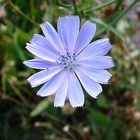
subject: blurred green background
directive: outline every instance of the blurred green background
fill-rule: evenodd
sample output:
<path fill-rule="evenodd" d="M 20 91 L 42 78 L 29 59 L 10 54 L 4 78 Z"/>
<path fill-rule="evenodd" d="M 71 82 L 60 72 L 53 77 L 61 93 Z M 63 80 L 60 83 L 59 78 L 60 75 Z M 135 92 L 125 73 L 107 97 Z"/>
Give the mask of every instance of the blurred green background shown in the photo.
<path fill-rule="evenodd" d="M 139 0 L 12 0 L 0 0 L 0 80 L 0 140 L 140 140 L 140 5 Z M 53 107 L 53 96 L 45 98 L 41 98 L 36 95 L 38 88 L 31 89 L 26 80 L 31 74 L 35 73 L 35 70 L 25 67 L 22 62 L 33 57 L 25 48 L 25 44 L 30 40 L 34 33 L 38 33 L 42 34 L 39 25 L 46 20 L 52 23 L 56 27 L 58 17 L 71 14 L 75 14 L 80 16 L 82 24 L 87 19 L 97 23 L 97 30 L 96 35 L 93 40 L 100 38 L 106 37 L 110 38 L 113 47 L 109 55 L 112 55 L 115 65 L 114 69 L 109 69 L 113 76 L 108 85 L 103 86 L 103 92 L 96 100 L 90 97 L 86 93 L 86 101 L 84 107 L 73 109 L 67 102 L 63 109 Z"/>

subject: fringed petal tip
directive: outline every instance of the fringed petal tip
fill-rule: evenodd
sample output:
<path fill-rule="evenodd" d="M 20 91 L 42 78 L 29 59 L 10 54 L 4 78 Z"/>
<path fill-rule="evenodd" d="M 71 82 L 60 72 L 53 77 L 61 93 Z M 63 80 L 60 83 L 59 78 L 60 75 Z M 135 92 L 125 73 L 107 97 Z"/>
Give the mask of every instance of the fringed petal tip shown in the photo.
<path fill-rule="evenodd" d="M 33 36 L 29 41 L 29 43 L 32 43 L 38 39 L 35 38 L 39 35 L 40 36 L 42 35 L 37 34 L 33 34 Z"/>
<path fill-rule="evenodd" d="M 48 97 L 45 95 L 43 95 L 39 93 L 37 93 L 37 96 L 44 98 L 42 97 Z"/>
<path fill-rule="evenodd" d="M 30 76 L 27 80 L 30 84 L 31 79 L 30 81 Z"/>
<path fill-rule="evenodd" d="M 55 108 L 62 108 L 66 105 L 54 105 Z M 84 106 L 84 105 L 72 106 L 71 104 L 72 108 L 80 108 Z"/>
<path fill-rule="evenodd" d="M 32 88 L 34 88 L 38 86 L 39 85 L 37 85 L 31 82 L 33 81 L 29 78 L 27 80 L 28 84 L 29 83 Z"/>
<path fill-rule="evenodd" d="M 24 63 L 23 64 L 29 67 L 30 67 L 30 62 L 29 64 L 30 60 L 26 60 L 22 62 Z"/>
<path fill-rule="evenodd" d="M 102 94 L 103 91 L 100 91 L 99 93 L 94 96 L 90 96 L 96 100 L 100 94 Z"/>
<path fill-rule="evenodd" d="M 98 97 L 103 91 L 102 90 L 99 94 L 94 97 L 94 99 L 97 99 Z"/>
<path fill-rule="evenodd" d="M 54 107 L 57 108 L 61 108 L 65 107 L 65 104 L 61 105 L 63 104 L 54 104 Z M 76 108 L 80 108 L 84 106 L 84 104 L 75 105 L 71 105 L 70 103 L 71 107 Z"/>
<path fill-rule="evenodd" d="M 89 20 L 85 21 L 90 24 L 89 25 L 95 26 L 94 27 L 96 32 L 96 23 Z"/>
<path fill-rule="evenodd" d="M 110 75 L 105 83 L 101 83 L 104 84 L 108 84 L 112 77 L 112 74 L 110 74 Z"/>
<path fill-rule="evenodd" d="M 107 57 L 111 60 L 110 66 L 107 68 L 106 69 L 112 68 L 116 66 L 115 65 L 112 57 L 110 56 L 104 56 Z"/>
<path fill-rule="evenodd" d="M 34 88 L 36 87 L 36 85 L 32 85 L 30 82 L 31 87 Z"/>
<path fill-rule="evenodd" d="M 40 25 L 41 28 L 49 22 L 47 20 L 42 23 Z"/>
<path fill-rule="evenodd" d="M 24 63 L 23 64 L 27 66 L 27 60 L 22 62 Z"/>
<path fill-rule="evenodd" d="M 29 44 L 30 46 L 30 42 L 26 42 L 26 46 L 25 49 Z"/>
<path fill-rule="evenodd" d="M 68 15 L 66 16 L 57 18 L 59 19 L 72 18 L 79 18 L 79 16 L 77 15 Z"/>
<path fill-rule="evenodd" d="M 72 105 L 73 108 L 80 108 L 84 106 L 84 104 L 80 105 Z"/>
<path fill-rule="evenodd" d="M 26 47 L 25 48 L 29 51 L 30 46 L 31 48 L 31 43 L 27 42 L 26 45 Z"/>
<path fill-rule="evenodd" d="M 66 22 L 68 18 L 70 20 L 73 19 L 77 19 L 79 21 L 80 20 L 78 15 L 67 15 L 69 16 L 59 17 L 58 19 L 58 23 L 60 20 Z"/>
<path fill-rule="evenodd" d="M 50 25 L 50 27 L 53 26 L 49 23 L 50 22 L 46 20 L 45 22 L 44 20 L 44 22 L 40 24 L 40 28 L 43 29 L 45 26 L 45 28 L 49 28 Z"/>
<path fill-rule="evenodd" d="M 65 106 L 63 105 L 55 105 L 54 103 L 54 107 L 57 108 L 63 108 Z"/>
<path fill-rule="evenodd" d="M 27 80 L 27 81 L 30 85 L 32 88 L 37 87 L 37 85 L 33 84 L 31 78 L 30 80 L 30 76 Z"/>
<path fill-rule="evenodd" d="M 28 42 L 26 43 L 26 47 L 25 47 L 28 51 L 28 47 L 32 47 L 33 45 L 38 46 L 34 41 L 31 41 L 33 38 Z"/>
<path fill-rule="evenodd" d="M 32 84 L 30 80 L 27 79 L 27 81 L 33 89 L 34 87 L 35 89 L 36 85 Z"/>
<path fill-rule="evenodd" d="M 115 65 L 113 61 L 113 58 L 111 56 L 112 64 L 109 68 L 111 68 L 115 67 Z"/>
<path fill-rule="evenodd" d="M 110 48 L 108 50 L 110 51 L 112 47 L 111 43 L 108 38 L 105 38 L 105 39 L 107 43 L 106 45 Z"/>
<path fill-rule="evenodd" d="M 107 84 L 110 82 L 108 81 L 112 78 L 112 74 L 108 79 L 109 80 L 105 83 Z"/>

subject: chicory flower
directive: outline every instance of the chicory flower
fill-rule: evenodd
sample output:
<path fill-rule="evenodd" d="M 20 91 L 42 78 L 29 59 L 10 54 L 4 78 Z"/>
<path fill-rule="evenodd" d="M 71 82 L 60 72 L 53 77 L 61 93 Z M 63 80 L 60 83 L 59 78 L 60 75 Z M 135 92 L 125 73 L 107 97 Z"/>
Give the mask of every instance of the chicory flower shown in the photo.
<path fill-rule="evenodd" d="M 26 49 L 34 55 L 38 57 L 37 58 L 26 61 L 23 63 L 29 67 L 42 70 L 34 74 L 27 79 L 33 88 L 34 87 L 44 84 L 37 93 L 37 95 L 44 97 L 55 94 L 54 106 L 59 107 L 63 107 L 67 98 L 73 107 L 79 107 L 84 105 L 84 95 L 82 87 L 84 88 L 89 95 L 95 98 L 102 92 L 102 88 L 100 84 L 107 84 L 112 75 L 105 69 L 113 67 L 113 62 L 111 56 L 105 56 L 111 48 L 111 45 L 108 38 L 100 39 L 91 43 L 90 43 L 96 31 L 96 24 L 89 21 L 84 22 L 80 30 L 80 21 L 78 16 L 67 16 L 58 18 L 57 28 L 57 32 L 50 23 L 46 22 L 41 25 L 41 28 L 45 36 L 39 35 L 40 34 L 35 34 L 28 44 L 27 42 Z"/>

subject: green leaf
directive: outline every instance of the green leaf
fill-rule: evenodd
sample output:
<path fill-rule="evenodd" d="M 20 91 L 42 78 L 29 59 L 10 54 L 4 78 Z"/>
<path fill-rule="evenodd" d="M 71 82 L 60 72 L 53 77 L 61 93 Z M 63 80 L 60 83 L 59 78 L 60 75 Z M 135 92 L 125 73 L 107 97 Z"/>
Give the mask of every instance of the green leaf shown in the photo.
<path fill-rule="evenodd" d="M 100 95 L 97 100 L 97 104 L 101 107 L 106 108 L 109 106 L 109 102 L 108 104 L 104 95 Z"/>
<path fill-rule="evenodd" d="M 25 53 L 23 51 L 21 46 L 18 41 L 19 34 L 19 30 L 20 29 L 16 28 L 16 31 L 13 37 L 14 41 L 14 45 L 13 48 L 14 46 L 16 53 L 17 51 L 17 54 L 19 57 L 21 61 L 26 60 L 27 59 Z"/>
<path fill-rule="evenodd" d="M 47 99 L 45 99 L 40 102 L 39 103 L 31 112 L 30 115 L 32 117 L 34 117 L 40 114 L 48 107 L 49 103 Z"/>
<path fill-rule="evenodd" d="M 90 113 L 92 114 L 90 114 L 93 120 L 92 120 L 94 124 L 97 124 L 103 126 L 101 125 L 105 126 L 103 125 L 107 126 L 109 124 L 110 120 L 110 118 L 101 112 L 98 111 L 92 108 L 91 110 L 90 108 Z"/>

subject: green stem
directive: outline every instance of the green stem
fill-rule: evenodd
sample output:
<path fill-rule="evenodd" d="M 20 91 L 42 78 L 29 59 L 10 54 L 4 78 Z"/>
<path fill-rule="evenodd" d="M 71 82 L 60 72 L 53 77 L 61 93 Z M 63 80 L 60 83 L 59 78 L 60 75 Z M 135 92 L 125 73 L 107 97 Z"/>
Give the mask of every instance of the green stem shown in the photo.
<path fill-rule="evenodd" d="M 21 15 L 26 19 L 36 26 L 38 26 L 38 24 L 34 21 L 30 19 L 32 18 L 30 18 L 23 13 L 20 9 L 18 9 L 20 8 L 15 5 L 10 1 L 9 3 L 13 9 Z"/>
<path fill-rule="evenodd" d="M 114 17 L 114 21 L 113 19 L 110 23 L 106 23 L 105 27 L 103 24 L 104 28 L 100 29 L 101 30 L 97 33 L 96 34 L 97 36 L 103 32 L 107 29 L 111 29 L 109 28 L 111 27 L 117 23 L 118 23 L 119 20 L 128 13 L 131 8 L 138 2 L 139 2 L 139 0 L 135 0 L 129 5 L 128 6 L 128 7 L 123 10 L 115 19 Z M 99 24 L 100 24 L 100 23 L 99 22 Z M 101 25 L 102 25 L 102 24 L 101 23 Z"/>
<path fill-rule="evenodd" d="M 75 14 L 79 15 L 78 14 L 78 11 L 75 0 L 71 0 L 73 1 L 74 11 L 75 9 Z"/>
<path fill-rule="evenodd" d="M 5 78 L 5 72 L 3 70 L 2 77 L 2 89 L 3 93 L 6 93 L 6 89 Z"/>
<path fill-rule="evenodd" d="M 22 95 L 17 87 L 15 86 L 9 81 L 9 84 L 13 90 L 16 95 L 25 103 L 26 101 L 24 97 L 23 95 L 22 97 Z"/>
<path fill-rule="evenodd" d="M 118 0 L 118 1 L 115 7 L 113 12 L 115 13 L 119 8 L 123 1 L 122 0 Z"/>
<path fill-rule="evenodd" d="M 35 15 L 34 12 L 35 14 L 34 9 L 34 1 L 32 0 L 30 0 L 31 13 L 31 19 L 34 20 L 35 20 Z"/>
<path fill-rule="evenodd" d="M 67 8 L 71 8 L 73 6 L 70 4 L 65 4 L 60 0 L 58 0 L 57 3 L 61 6 Z"/>
<path fill-rule="evenodd" d="M 3 4 L 0 8 L 3 9 L 8 5 L 8 2 L 7 2 Z"/>
<path fill-rule="evenodd" d="M 111 25 L 115 24 L 124 16 L 130 11 L 135 4 L 139 2 L 139 0 L 135 0 L 129 5 L 128 6 L 128 7 L 121 12 L 111 23 Z"/>
<path fill-rule="evenodd" d="M 99 10 L 103 8 L 116 2 L 118 0 L 113 0 L 106 2 L 102 4 L 91 9 L 83 10 L 86 12 L 94 11 L 95 10 Z"/>

